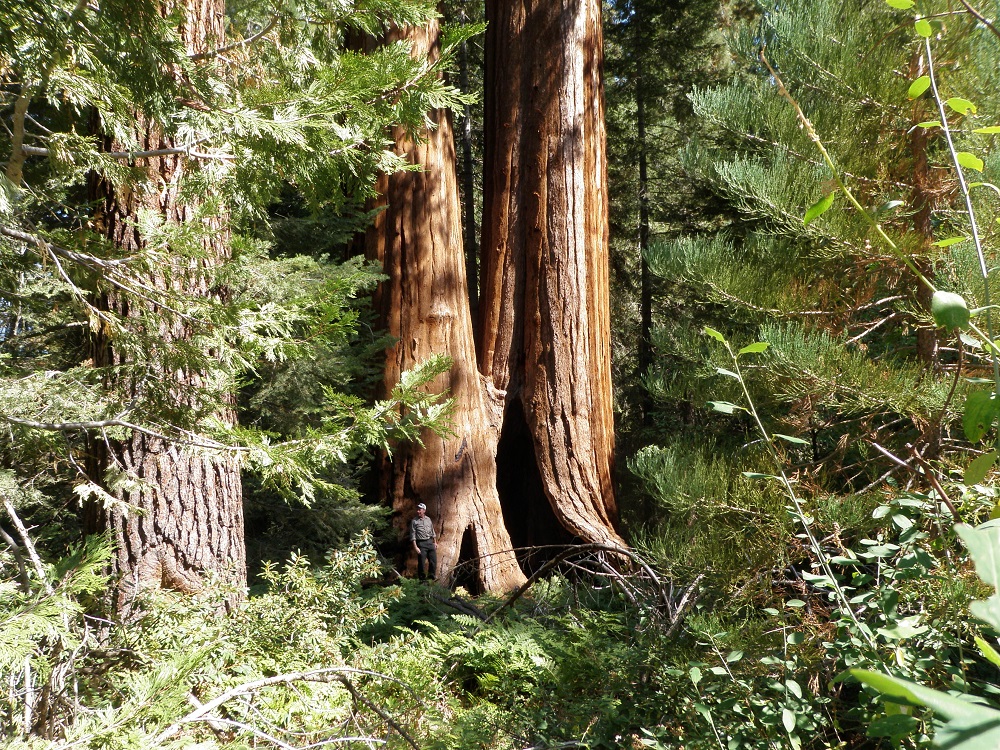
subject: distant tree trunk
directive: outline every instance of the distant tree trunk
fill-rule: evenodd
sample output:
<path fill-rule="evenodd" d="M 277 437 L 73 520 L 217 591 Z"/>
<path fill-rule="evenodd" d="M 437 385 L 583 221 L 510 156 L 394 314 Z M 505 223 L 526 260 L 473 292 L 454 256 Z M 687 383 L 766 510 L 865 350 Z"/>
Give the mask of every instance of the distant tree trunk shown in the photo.
<path fill-rule="evenodd" d="M 478 253 L 475 199 L 475 188 L 472 139 L 472 109 L 470 104 L 466 103 L 463 109 L 461 142 L 462 146 L 462 163 L 461 167 L 464 241 L 468 293 L 472 315 L 477 315 L 479 300 Z M 469 93 L 469 58 L 467 42 L 463 41 L 460 46 L 459 56 L 460 76 L 460 88 L 463 93 Z M 463 11 L 460 18 L 465 21 L 465 15 Z"/>
<path fill-rule="evenodd" d="M 646 256 L 649 246 L 650 224 L 648 162 L 646 131 L 645 95 L 642 72 L 638 70 L 635 81 L 637 139 L 639 167 L 639 224 L 638 229 L 640 276 L 640 330 L 638 360 L 640 377 L 645 378 L 648 374 L 653 360 L 652 341 L 652 276 Z M 641 409 L 643 423 L 647 423 L 650 407 L 649 389 L 643 387 L 641 391 Z"/>
<path fill-rule="evenodd" d="M 504 416 L 497 458 L 500 495 L 512 539 L 518 546 L 576 540 L 621 544 L 615 529 L 616 507 L 611 483 L 614 445 L 611 379 L 607 193 L 603 107 L 601 4 L 596 0 L 488 0 L 486 51 L 486 145 L 480 305 L 479 369 L 504 396 Z"/>
<path fill-rule="evenodd" d="M 116 601 L 119 610 L 128 608 L 140 587 L 163 587 L 191 593 L 201 589 L 203 573 L 215 572 L 241 590 L 246 584 L 246 571 L 240 469 L 235 458 L 219 455 L 195 455 L 189 448 L 137 433 L 125 441 L 97 442 L 93 462 L 99 477 L 112 461 L 140 479 L 134 488 L 118 493 L 120 499 L 140 509 L 140 513 L 127 513 L 95 503 L 84 514 L 87 532 L 109 530 L 116 545 L 113 567 L 120 578 Z M 150 158 L 136 165 L 146 170 L 150 178 L 145 189 L 119 191 L 106 181 L 94 179 L 92 195 L 101 204 L 96 218 L 106 235 L 127 256 L 143 248 L 144 242 L 136 228 L 140 211 L 154 211 L 167 223 L 184 224 L 194 220 L 196 207 L 182 201 L 177 189 L 190 163 L 181 156 Z M 208 288 L 204 272 L 229 257 L 229 232 L 225 217 L 212 219 L 205 227 L 204 259 L 188 262 L 187 268 L 154 272 L 146 283 L 151 287 L 212 298 L 219 293 Z M 190 0 L 183 4 L 182 38 L 192 54 L 222 43 L 225 13 L 223 0 Z M 168 407 L 181 410 L 198 407 L 193 394 L 204 384 L 204 374 L 183 369 L 171 370 L 161 367 L 148 376 L 169 384 Z M 97 365 L 135 365 L 117 346 L 115 340 L 98 331 L 94 340 L 94 355 Z M 145 150 L 172 148 L 176 143 L 155 123 L 140 115 L 135 124 Z M 165 349 L 191 338 L 190 326 L 165 312 L 158 333 Z M 106 308 L 124 316 L 131 315 L 128 303 L 113 292 L 105 297 Z M 216 416 L 229 425 L 235 424 L 235 409 L 226 408 Z M 141 382 L 131 383 L 136 398 L 143 398 Z M 165 3 L 161 11 L 166 15 L 182 4 Z M 106 139 L 108 150 L 121 148 Z"/>
<path fill-rule="evenodd" d="M 512 550 L 497 494 L 495 457 L 502 399 L 492 392 L 477 371 L 465 265 L 453 135 L 449 114 L 441 109 L 429 115 L 437 127 L 426 132 L 427 142 L 415 145 L 399 128 L 394 134 L 397 150 L 424 169 L 419 172 L 403 172 L 381 178 L 378 188 L 387 205 L 368 234 L 368 256 L 381 262 L 389 279 L 381 284 L 375 298 L 385 326 L 398 343 L 387 353 L 385 388 L 392 388 L 402 372 L 433 353 L 444 353 L 453 358 L 453 368 L 434 383 L 435 388 L 448 391 L 456 406 L 452 424 L 453 436 L 442 438 L 427 432 L 423 445 L 398 445 L 391 458 L 384 456 L 381 474 L 385 494 L 391 501 L 411 570 L 414 559 L 405 536 L 417 502 L 425 502 L 438 534 L 438 579 L 447 583 L 457 578 L 482 589 L 497 591 L 512 589 L 525 580 Z M 434 22 L 423 28 L 405 28 L 394 33 L 411 40 L 415 57 L 435 59 L 438 54 L 438 24 Z M 468 563 L 469 570 L 458 570 L 459 563 Z"/>

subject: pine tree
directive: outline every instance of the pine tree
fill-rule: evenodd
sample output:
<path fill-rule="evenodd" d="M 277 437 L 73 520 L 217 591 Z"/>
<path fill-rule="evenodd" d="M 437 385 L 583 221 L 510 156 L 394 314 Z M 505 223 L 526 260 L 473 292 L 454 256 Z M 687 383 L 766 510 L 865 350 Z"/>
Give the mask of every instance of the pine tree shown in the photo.
<path fill-rule="evenodd" d="M 736 384 L 712 374 L 719 365 L 700 330 L 706 322 L 740 343 L 760 339 L 770 344 L 768 354 L 751 374 L 752 392 L 774 428 L 806 441 L 787 450 L 803 491 L 832 509 L 847 508 L 888 481 L 922 488 L 927 460 L 946 457 L 961 435 L 954 420 L 966 385 L 959 377 L 983 366 L 982 352 L 935 331 L 927 309 L 929 295 L 915 275 L 874 236 L 866 219 L 837 198 L 829 212 L 816 213 L 837 187 L 789 101 L 781 95 L 768 64 L 812 122 L 850 187 L 908 257 L 940 287 L 970 293 L 976 286 L 977 259 L 971 242 L 942 247 L 933 243 L 964 231 L 954 209 L 958 200 L 939 130 L 917 124 L 936 119 L 930 100 L 906 96 L 912 80 L 922 72 L 922 41 L 901 12 L 881 3 L 837 2 L 762 9 L 759 22 L 743 29 L 734 39 L 735 73 L 729 85 L 697 90 L 691 101 L 705 129 L 685 154 L 685 170 L 711 187 L 728 208 L 730 219 L 719 226 L 652 249 L 652 268 L 704 302 L 657 331 L 665 366 L 652 384 L 666 417 L 713 400 L 738 400 Z M 674 420 L 690 449 L 646 450 L 635 463 L 662 503 L 673 510 L 674 539 L 710 536 L 758 540 L 728 545 L 729 570 L 750 569 L 744 553 L 755 547 L 766 559 L 783 548 L 759 533 L 768 515 L 780 524 L 783 504 L 766 490 L 745 485 L 737 473 L 767 459 L 756 454 L 751 424 L 699 412 L 696 432 Z M 963 61 L 940 75 L 950 96 L 981 92 L 977 103 L 987 111 L 997 110 L 982 72 L 995 62 L 997 51 L 986 43 L 989 33 L 965 15 L 949 18 L 943 58 Z M 726 488 L 694 489 L 709 462 L 719 473 L 718 454 L 735 451 Z M 969 119 L 951 113 L 967 144 L 976 143 Z M 706 524 L 701 532 L 681 529 L 695 517 Z M 985 190 L 977 199 L 983 211 L 995 208 Z M 712 514 L 722 497 L 734 514 Z M 984 179 L 995 167 L 987 158 Z"/>

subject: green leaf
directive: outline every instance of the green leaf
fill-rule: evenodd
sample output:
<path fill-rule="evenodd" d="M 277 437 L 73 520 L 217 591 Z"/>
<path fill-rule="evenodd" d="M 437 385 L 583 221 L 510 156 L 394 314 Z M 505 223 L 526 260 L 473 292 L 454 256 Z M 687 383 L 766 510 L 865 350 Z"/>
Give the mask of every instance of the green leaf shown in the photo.
<path fill-rule="evenodd" d="M 804 642 L 805 638 L 803 632 L 793 631 L 788 634 L 786 640 L 788 644 L 794 646 L 799 645 Z"/>
<path fill-rule="evenodd" d="M 696 686 L 698 685 L 702 678 L 702 673 L 700 669 L 696 666 L 689 668 L 689 676 L 693 684 Z"/>
<path fill-rule="evenodd" d="M 973 182 L 968 185 L 970 189 L 977 187 L 986 187 L 991 189 L 999 195 L 1000 195 L 1000 187 L 992 183 L 986 182 Z"/>
<path fill-rule="evenodd" d="M 744 354 L 755 353 L 762 353 L 771 345 L 766 342 L 755 342 L 742 348 L 738 351 L 737 356 Z"/>
<path fill-rule="evenodd" d="M 804 601 L 797 599 L 792 599 L 785 602 L 785 606 L 793 608 L 802 608 L 806 606 L 806 604 Z"/>
<path fill-rule="evenodd" d="M 1000 668 L 1000 653 L 988 642 L 979 636 L 975 636 L 975 642 L 986 659 L 996 666 Z"/>
<path fill-rule="evenodd" d="M 936 325 L 950 329 L 955 328 L 965 328 L 968 324 L 970 317 L 970 312 L 964 298 L 955 293 L 939 290 L 934 292 L 931 303 L 931 309 Z"/>
<path fill-rule="evenodd" d="M 852 676 L 887 697 L 909 705 L 921 705 L 932 709 L 948 719 L 976 720 L 989 722 L 994 721 L 1000 722 L 1000 712 L 980 705 L 971 703 L 941 692 L 905 680 L 880 673 L 855 668 L 849 670 Z"/>
<path fill-rule="evenodd" d="M 936 247 L 945 248 L 968 240 L 968 238 L 963 236 L 958 237 L 952 237 L 934 242 L 932 245 Z"/>
<path fill-rule="evenodd" d="M 914 0 L 886 0 L 887 4 L 896 9 L 905 10 L 913 7 L 915 4 Z"/>
<path fill-rule="evenodd" d="M 829 209 L 833 205 L 835 194 L 831 192 L 812 205 L 806 212 L 803 220 L 805 225 L 809 224 Z"/>
<path fill-rule="evenodd" d="M 920 37 L 929 38 L 934 33 L 929 22 L 925 19 L 917 19 L 914 24 L 915 31 Z"/>
<path fill-rule="evenodd" d="M 984 582 L 996 589 L 1000 586 L 1000 526 L 991 521 L 974 528 L 966 524 L 957 524 L 954 529 L 966 545 L 975 564 L 977 573 Z"/>
<path fill-rule="evenodd" d="M 795 729 L 796 721 L 795 715 L 789 708 L 782 708 L 782 723 L 787 732 L 790 733 Z"/>
<path fill-rule="evenodd" d="M 800 699 L 803 697 L 803 692 L 801 687 L 796 681 L 792 679 L 785 680 L 785 687 L 787 691 L 791 693 L 796 697 Z"/>
<path fill-rule="evenodd" d="M 914 126 L 927 129 L 934 127 L 942 127 L 941 121 L 934 120 L 936 121 L 922 121 Z"/>
<path fill-rule="evenodd" d="M 780 480 L 781 477 L 774 475 L 755 472 L 745 471 L 741 473 L 746 477 L 754 479 L 773 479 Z"/>
<path fill-rule="evenodd" d="M 953 97 L 946 100 L 945 103 L 949 108 L 958 113 L 964 115 L 977 113 L 977 106 L 971 101 L 961 97 Z"/>
<path fill-rule="evenodd" d="M 772 437 L 775 437 L 791 443 L 805 445 L 810 445 L 809 441 L 804 439 L 779 433 L 772 433 Z"/>
<path fill-rule="evenodd" d="M 967 394 L 963 418 L 963 426 L 966 437 L 971 442 L 975 443 L 980 441 L 991 428 L 1000 411 L 1000 403 L 994 391 L 979 390 L 970 392 Z"/>
<path fill-rule="evenodd" d="M 913 521 L 908 517 L 902 514 L 894 514 L 892 517 L 892 522 L 902 530 L 910 529 L 913 525 Z"/>
<path fill-rule="evenodd" d="M 743 650 L 735 650 L 726 655 L 726 661 L 730 663 L 734 663 L 738 661 L 743 658 L 744 654 Z"/>
<path fill-rule="evenodd" d="M 929 627 L 925 625 L 918 625 L 919 615 L 909 617 L 905 618 L 892 625 L 885 628 L 878 628 L 876 632 L 882 635 L 889 640 L 900 640 L 922 634 L 928 631 Z"/>
<path fill-rule="evenodd" d="M 726 341 L 725 337 L 721 333 L 710 327 L 706 326 L 705 325 L 704 330 L 706 334 L 719 341 L 725 343 Z"/>
<path fill-rule="evenodd" d="M 717 367 L 715 371 L 719 374 L 734 378 L 738 380 L 740 379 L 740 376 L 736 373 L 725 368 Z"/>
<path fill-rule="evenodd" d="M 914 99 L 922 95 L 931 86 L 931 78 L 927 75 L 922 75 L 913 81 L 909 87 L 907 93 L 908 99 Z"/>
<path fill-rule="evenodd" d="M 920 721 L 912 716 L 900 713 L 895 713 L 875 720 L 869 725 L 868 732 L 869 737 L 888 737 L 895 743 L 908 736 L 920 726 Z"/>
<path fill-rule="evenodd" d="M 881 205 L 876 209 L 876 213 L 883 213 L 901 206 L 905 205 L 905 201 L 896 199 L 894 200 L 890 200 Z"/>
<path fill-rule="evenodd" d="M 1000 126 L 985 126 L 987 127 L 975 128 L 972 132 L 980 134 L 990 134 L 988 135 L 1000 134 Z"/>
<path fill-rule="evenodd" d="M 999 452 L 995 450 L 988 453 L 981 455 L 974 459 L 966 469 L 964 473 L 963 481 L 965 485 L 970 486 L 981 483 L 996 462 Z"/>
<path fill-rule="evenodd" d="M 982 172 L 984 168 L 984 164 L 983 160 L 971 153 L 962 151 L 964 152 L 956 152 L 956 161 L 962 166 L 977 171 Z"/>
<path fill-rule="evenodd" d="M 746 409 L 738 405 L 723 401 L 710 401 L 706 404 L 714 410 L 720 412 L 728 414 L 732 414 L 738 411 L 746 411 Z"/>

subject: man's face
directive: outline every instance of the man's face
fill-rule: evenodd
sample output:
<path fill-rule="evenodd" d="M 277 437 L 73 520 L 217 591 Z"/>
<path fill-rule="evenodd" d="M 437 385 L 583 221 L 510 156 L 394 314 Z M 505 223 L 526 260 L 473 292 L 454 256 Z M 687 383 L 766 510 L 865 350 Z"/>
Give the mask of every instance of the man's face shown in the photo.
<path fill-rule="evenodd" d="M 425 513 L 425 509 L 421 508 L 417 508 L 417 517 L 421 518 L 424 517 Z"/>

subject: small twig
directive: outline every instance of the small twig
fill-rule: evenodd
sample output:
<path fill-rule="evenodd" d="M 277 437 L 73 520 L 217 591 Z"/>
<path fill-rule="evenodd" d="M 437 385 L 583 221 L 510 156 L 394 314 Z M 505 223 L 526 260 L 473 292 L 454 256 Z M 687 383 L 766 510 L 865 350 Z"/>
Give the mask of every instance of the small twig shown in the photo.
<path fill-rule="evenodd" d="M 868 441 L 871 446 L 897 464 L 901 467 L 912 471 L 912 467 L 908 462 L 904 461 L 896 456 L 876 442 L 872 441 Z"/>
<path fill-rule="evenodd" d="M 962 518 L 954 505 L 940 484 L 937 478 L 934 470 L 926 460 L 918 453 L 913 445 L 908 445 L 914 459 L 923 469 L 930 482 L 942 501 L 950 511 L 956 523 L 962 523 Z"/>
<path fill-rule="evenodd" d="M 288 684 L 298 681 L 308 681 L 327 682 L 331 680 L 340 680 L 340 676 L 346 674 L 359 674 L 373 676 L 388 680 L 403 686 L 418 700 L 420 699 L 405 682 L 384 674 L 372 671 L 345 667 L 329 667 L 314 670 L 286 673 L 245 683 L 231 688 L 173 723 L 159 734 L 151 743 L 154 746 L 161 744 L 179 731 L 184 724 L 202 721 L 217 708 L 235 697 L 252 693 L 262 688 L 280 684 Z"/>
<path fill-rule="evenodd" d="M 1000 32 L 994 24 L 986 18 L 966 0 L 960 0 L 961 4 L 965 7 L 968 12 L 980 22 L 986 26 L 999 40 L 1000 38 Z"/>
<path fill-rule="evenodd" d="M 705 573 L 700 573 L 685 591 L 672 618 L 672 621 L 666 633 L 666 638 L 670 638 L 680 626 L 683 620 L 683 615 L 687 608 L 694 605 L 697 600 L 699 593 L 698 586 L 705 576 Z"/>
<path fill-rule="evenodd" d="M 241 47 L 250 45 L 262 38 L 275 28 L 280 19 L 280 14 L 275 14 L 267 25 L 259 32 L 251 37 L 234 42 L 217 49 L 190 55 L 189 59 L 193 61 L 199 61 L 212 58 Z"/>

